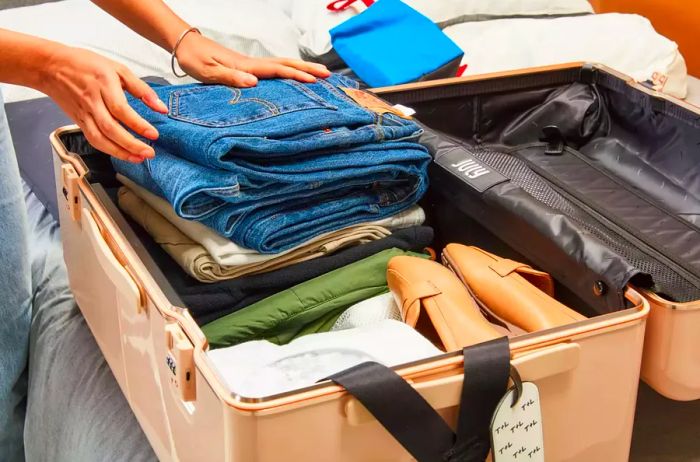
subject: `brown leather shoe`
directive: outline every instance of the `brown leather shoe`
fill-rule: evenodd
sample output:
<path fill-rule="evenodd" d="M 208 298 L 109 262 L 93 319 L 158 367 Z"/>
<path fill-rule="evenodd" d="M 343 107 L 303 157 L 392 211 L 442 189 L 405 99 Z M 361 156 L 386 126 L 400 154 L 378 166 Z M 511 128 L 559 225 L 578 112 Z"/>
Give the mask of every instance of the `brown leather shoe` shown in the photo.
<path fill-rule="evenodd" d="M 528 265 L 496 256 L 476 247 L 472 247 L 459 244 L 449 244 L 442 252 L 443 262 L 453 271 L 466 286 L 482 307 L 506 323 L 514 325 L 528 332 L 532 332 L 573 323 L 587 318 L 562 304 L 553 298 L 554 285 L 550 274 L 535 270 Z"/>
<path fill-rule="evenodd" d="M 404 322 L 415 328 L 437 345 L 442 345 L 445 351 L 456 351 L 464 347 L 504 336 L 484 318 L 474 300 L 459 279 L 448 269 L 437 262 L 409 256 L 399 256 L 391 259 L 388 264 L 387 275 L 388 285 L 401 309 Z"/>

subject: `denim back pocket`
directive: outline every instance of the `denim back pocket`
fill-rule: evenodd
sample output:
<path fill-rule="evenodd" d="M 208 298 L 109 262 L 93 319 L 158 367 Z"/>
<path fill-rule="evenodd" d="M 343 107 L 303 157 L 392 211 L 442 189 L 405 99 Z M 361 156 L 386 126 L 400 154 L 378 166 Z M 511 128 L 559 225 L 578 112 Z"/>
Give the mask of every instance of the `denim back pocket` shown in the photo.
<path fill-rule="evenodd" d="M 208 127 L 227 127 L 241 125 L 293 112 L 314 109 L 338 110 L 336 108 L 306 86 L 298 82 L 289 80 L 264 80 L 255 87 L 242 89 L 218 85 L 202 85 L 172 92 L 169 101 L 169 118 Z"/>

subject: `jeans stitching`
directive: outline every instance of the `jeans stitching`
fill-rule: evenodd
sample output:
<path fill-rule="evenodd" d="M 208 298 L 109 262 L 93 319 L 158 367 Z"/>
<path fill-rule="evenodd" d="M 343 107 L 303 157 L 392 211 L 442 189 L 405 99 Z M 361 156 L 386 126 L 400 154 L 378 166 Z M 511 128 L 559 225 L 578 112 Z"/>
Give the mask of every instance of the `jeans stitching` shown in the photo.
<path fill-rule="evenodd" d="M 230 101 L 229 99 L 229 104 L 236 104 L 240 101 L 242 94 L 240 90 L 236 88 L 231 88 L 233 89 L 230 89 L 234 95 L 234 96 Z"/>
<path fill-rule="evenodd" d="M 262 105 L 268 112 L 255 116 L 219 122 L 181 114 L 181 96 L 203 93 L 217 87 L 211 86 L 198 87 L 185 90 L 175 91 L 171 93 L 171 102 L 174 98 L 174 103 L 175 107 L 171 108 L 170 118 L 184 122 L 215 128 L 229 127 L 243 125 L 271 118 L 279 115 L 292 113 L 307 110 L 320 109 L 337 110 L 338 108 L 325 101 L 318 95 L 299 84 L 282 81 L 292 88 L 297 90 L 310 101 L 300 103 L 283 111 L 272 102 L 259 98 L 241 98 L 242 94 L 239 89 L 228 89 L 235 94 L 233 101 L 237 104 L 248 101 Z"/>
<path fill-rule="evenodd" d="M 346 102 L 350 103 L 354 105 L 358 105 L 350 97 L 333 85 L 324 80 L 317 80 L 323 86 L 329 91 L 334 94 L 342 100 Z"/>
<path fill-rule="evenodd" d="M 260 104 L 264 106 L 269 110 L 271 115 L 278 115 L 281 113 L 279 107 L 273 103 L 267 101 L 260 98 L 240 98 L 238 102 L 254 102 Z M 245 120 L 244 118 L 240 120 Z"/>
<path fill-rule="evenodd" d="M 309 88 L 295 81 L 285 80 L 279 81 L 286 84 L 305 94 L 308 97 L 325 107 L 331 109 L 336 110 L 339 108 L 331 104 L 322 97 L 313 91 Z M 320 82 L 324 82 L 321 79 Z"/>

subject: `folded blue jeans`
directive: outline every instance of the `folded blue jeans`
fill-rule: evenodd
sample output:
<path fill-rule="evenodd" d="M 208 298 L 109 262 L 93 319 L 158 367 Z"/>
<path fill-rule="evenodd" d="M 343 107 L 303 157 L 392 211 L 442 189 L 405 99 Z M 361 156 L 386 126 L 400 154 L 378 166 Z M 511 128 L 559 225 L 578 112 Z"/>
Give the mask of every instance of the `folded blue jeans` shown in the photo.
<path fill-rule="evenodd" d="M 335 74 L 326 79 L 319 79 L 314 83 L 305 83 L 284 79 L 261 80 L 257 86 L 250 88 L 236 88 L 219 85 L 192 84 L 153 87 L 157 94 L 168 106 L 168 114 L 155 113 L 140 101 L 130 97 L 129 104 L 159 131 L 159 138 L 155 144 L 156 152 L 161 148 L 201 165 L 224 170 L 234 168 L 230 164 L 232 158 L 279 158 L 323 150 L 337 149 L 369 143 L 417 139 L 422 130 L 417 123 L 390 113 L 379 114 L 357 104 L 341 88 L 358 89 L 357 81 Z"/>
<path fill-rule="evenodd" d="M 415 122 L 390 113 L 379 114 L 358 105 L 334 85 L 355 86 L 355 82 L 334 75 L 328 80 L 310 84 L 277 80 L 262 81 L 252 89 L 235 89 L 219 86 L 174 86 L 155 88 L 161 97 L 169 101 L 171 110 L 168 115 L 156 114 L 134 105 L 161 132 L 155 147 L 156 157 L 138 165 L 113 159 L 115 170 L 171 202 L 177 215 L 202 222 L 240 245 L 265 253 L 276 253 L 296 246 L 320 234 L 355 224 L 388 217 L 413 205 L 427 191 L 427 167 L 431 159 L 425 148 L 413 141 L 423 131 Z M 181 120 L 182 112 L 173 113 L 182 87 L 197 90 L 202 99 L 199 119 Z M 312 88 L 319 102 L 306 109 L 308 88 Z M 269 104 L 277 113 L 257 114 L 259 104 Z M 284 95 L 279 85 L 291 87 L 302 96 Z M 238 102 L 221 99 L 221 92 L 233 92 Z M 328 114 L 317 114 L 319 104 L 334 107 Z M 240 100 L 257 101 L 252 106 Z"/>

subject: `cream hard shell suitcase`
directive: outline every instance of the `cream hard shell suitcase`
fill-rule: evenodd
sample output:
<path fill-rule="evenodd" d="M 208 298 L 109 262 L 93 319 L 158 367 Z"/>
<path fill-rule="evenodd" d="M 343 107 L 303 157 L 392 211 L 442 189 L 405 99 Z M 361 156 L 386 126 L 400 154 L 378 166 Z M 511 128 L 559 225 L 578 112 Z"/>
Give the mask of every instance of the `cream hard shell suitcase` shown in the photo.
<path fill-rule="evenodd" d="M 413 459 L 354 397 L 329 382 L 279 396 L 251 399 L 230 393 L 207 358 L 207 340 L 186 308 L 174 305 L 168 295 L 172 291 L 105 190 L 110 167 L 104 156 L 91 150 L 76 127 L 64 127 L 52 134 L 62 238 L 71 287 L 83 314 L 134 413 L 161 461 L 397 461 Z M 546 457 L 547 461 L 623 461 L 628 459 L 648 304 L 633 288 L 626 292 L 629 308 L 564 327 L 516 337 L 510 343 L 512 362 L 524 380 L 536 383 L 541 395 Z M 461 353 L 454 353 L 395 368 L 452 426 L 455 422 L 463 377 Z M 458 84 L 466 86 L 479 79 L 462 79 Z M 507 78 L 505 74 L 485 79 Z"/>

